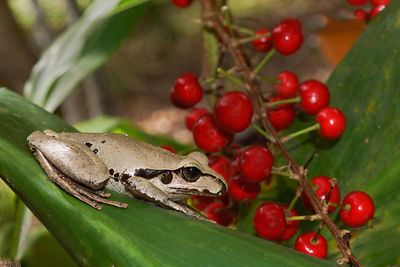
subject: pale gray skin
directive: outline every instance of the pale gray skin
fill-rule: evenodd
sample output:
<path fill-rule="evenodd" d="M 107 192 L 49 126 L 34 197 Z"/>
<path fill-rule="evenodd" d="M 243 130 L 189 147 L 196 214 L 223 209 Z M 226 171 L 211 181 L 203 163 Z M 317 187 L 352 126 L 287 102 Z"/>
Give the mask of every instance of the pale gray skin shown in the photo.
<path fill-rule="evenodd" d="M 152 202 L 158 205 L 176 210 L 200 218 L 204 218 L 185 205 L 177 202 L 194 195 L 209 196 L 219 196 L 227 192 L 227 185 L 223 177 L 211 169 L 208 165 L 208 158 L 200 152 L 193 152 L 186 156 L 177 155 L 162 148 L 142 142 L 121 134 L 103 133 L 58 133 L 51 130 L 45 130 L 44 132 L 36 131 L 27 137 L 27 141 L 33 153 L 51 180 L 75 197 L 97 209 L 103 208 L 97 202 L 103 203 L 119 207 L 126 208 L 127 204 L 111 201 L 104 198 L 110 195 L 98 190 L 105 188 L 134 197 L 138 197 Z"/>

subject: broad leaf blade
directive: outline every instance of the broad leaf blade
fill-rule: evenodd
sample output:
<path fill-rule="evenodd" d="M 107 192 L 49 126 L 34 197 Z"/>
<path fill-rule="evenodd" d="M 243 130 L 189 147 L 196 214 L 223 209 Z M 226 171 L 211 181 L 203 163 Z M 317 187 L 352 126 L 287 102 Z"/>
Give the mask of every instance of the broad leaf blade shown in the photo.
<path fill-rule="evenodd" d="M 96 0 L 75 24 L 64 33 L 48 48 L 34 68 L 30 78 L 25 86 L 25 95 L 35 103 L 44 107 L 49 111 L 54 111 L 65 98 L 85 76 L 106 62 L 110 56 L 120 45 L 124 39 L 128 36 L 132 29 L 137 23 L 149 5 L 150 0 Z"/>
<path fill-rule="evenodd" d="M 2 127 L 0 134 L 0 173 L 3 178 L 22 199 L 47 228 L 61 243 L 80 265 L 99 266 L 186 266 L 190 265 L 205 266 L 244 266 L 248 265 L 285 266 L 319 266 L 332 265 L 329 262 L 302 254 L 295 251 L 255 237 L 237 232 L 217 225 L 200 221 L 180 213 L 156 207 L 150 204 L 112 192 L 112 199 L 130 204 L 126 210 L 113 207 L 104 207 L 103 211 L 98 211 L 79 201 L 61 190 L 47 178 L 39 165 L 31 154 L 26 143 L 26 137 L 33 131 L 49 128 L 58 131 L 75 131 L 72 127 L 66 124 L 58 118 L 33 105 L 17 95 L 5 89 L 0 89 L 0 123 Z"/>
<path fill-rule="evenodd" d="M 340 108 L 347 117 L 348 126 L 344 134 L 337 143 L 315 141 L 314 135 L 312 139 L 321 149 L 309 168 L 309 177 L 320 175 L 325 175 L 338 178 L 339 184 L 343 198 L 348 192 L 360 190 L 369 193 L 375 202 L 375 217 L 381 220 L 373 229 L 358 232 L 351 243 L 355 255 L 359 257 L 360 261 L 367 266 L 384 266 L 395 265 L 399 263 L 400 240 L 399 226 L 400 222 L 400 185 L 398 177 L 400 176 L 400 116 L 399 94 L 400 74 L 400 1 L 392 1 L 383 12 L 376 17 L 366 28 L 364 32 L 334 72 L 327 83 L 331 91 L 331 105 Z M 288 144 L 293 154 L 299 162 L 304 162 L 315 150 L 311 143 L 303 144 L 309 137 L 294 140 Z M 307 123 L 298 123 L 297 127 L 302 127 Z M 334 242 L 330 242 L 332 251 L 334 251 Z M 326 238 L 331 238 L 330 234 L 326 233 Z"/>

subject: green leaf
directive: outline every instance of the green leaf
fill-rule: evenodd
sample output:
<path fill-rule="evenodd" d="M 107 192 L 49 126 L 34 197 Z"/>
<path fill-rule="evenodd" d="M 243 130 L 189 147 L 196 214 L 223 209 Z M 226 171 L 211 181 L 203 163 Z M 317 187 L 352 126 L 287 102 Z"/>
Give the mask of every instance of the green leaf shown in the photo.
<path fill-rule="evenodd" d="M 347 117 L 347 128 L 343 136 L 336 142 L 326 142 L 313 135 L 310 139 L 321 149 L 309 168 L 309 177 L 320 175 L 325 175 L 338 178 L 339 186 L 341 190 L 342 198 L 349 192 L 361 190 L 371 195 L 375 203 L 375 217 L 381 220 L 373 229 L 358 232 L 351 242 L 354 253 L 362 263 L 368 266 L 391 266 L 399 263 L 400 239 L 400 193 L 400 144 L 399 140 L 400 132 L 400 96 L 399 92 L 400 76 L 400 1 L 392 1 L 381 14 L 371 21 L 361 36 L 334 72 L 327 83 L 331 93 L 331 105 L 341 109 Z M 303 144 L 311 137 L 304 137 L 289 142 L 288 146 L 298 162 L 303 163 L 315 150 L 313 143 Z M 303 127 L 311 122 L 298 122 L 297 128 Z M 331 240 L 331 251 L 334 251 L 335 245 Z M 332 239 L 331 235 L 326 232 L 325 237 Z"/>
<path fill-rule="evenodd" d="M 27 97 L 37 104 L 44 107 L 47 111 L 54 111 L 59 105 L 85 76 L 106 62 L 110 56 L 120 45 L 125 38 L 131 33 L 132 29 L 137 23 L 149 6 L 150 0 L 96 0 L 91 5 L 77 22 L 59 37 L 45 52 L 39 61 L 34 67 L 32 74 L 25 86 L 24 92 Z"/>
<path fill-rule="evenodd" d="M 186 266 L 190 265 L 203 266 L 247 266 L 251 265 L 278 266 L 323 266 L 332 265 L 330 262 L 315 258 L 258 238 L 209 223 L 198 220 L 177 212 L 168 210 L 113 192 L 110 198 L 130 204 L 126 210 L 113 207 L 104 207 L 102 211 L 95 210 L 64 192 L 47 178 L 40 166 L 30 152 L 25 138 L 33 131 L 48 129 L 59 131 L 73 131 L 76 130 L 55 116 L 41 109 L 19 96 L 5 89 L 0 89 L 0 122 L 2 126 L 0 133 L 0 175 L 64 247 L 78 264 L 92 266 Z"/>

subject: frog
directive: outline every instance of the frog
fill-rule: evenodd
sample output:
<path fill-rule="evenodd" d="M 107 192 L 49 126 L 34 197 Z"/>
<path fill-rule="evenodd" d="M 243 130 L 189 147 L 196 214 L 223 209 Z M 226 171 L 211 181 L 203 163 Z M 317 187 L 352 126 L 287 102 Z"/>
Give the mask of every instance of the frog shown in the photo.
<path fill-rule="evenodd" d="M 186 199 L 192 196 L 204 196 L 219 197 L 227 192 L 227 183 L 223 177 L 208 166 L 208 159 L 206 155 L 200 152 L 194 151 L 185 156 L 173 153 L 163 148 L 135 139 L 123 134 L 111 133 L 58 132 L 49 129 L 42 131 L 34 131 L 26 138 L 31 151 L 51 181 L 76 198 L 98 210 L 103 208 L 102 204 L 114 206 L 120 208 L 127 208 L 128 204 L 109 200 L 111 194 L 104 191 L 106 189 L 136 198 L 151 202 L 159 206 L 177 211 L 201 219 L 205 218 L 186 204 Z"/>

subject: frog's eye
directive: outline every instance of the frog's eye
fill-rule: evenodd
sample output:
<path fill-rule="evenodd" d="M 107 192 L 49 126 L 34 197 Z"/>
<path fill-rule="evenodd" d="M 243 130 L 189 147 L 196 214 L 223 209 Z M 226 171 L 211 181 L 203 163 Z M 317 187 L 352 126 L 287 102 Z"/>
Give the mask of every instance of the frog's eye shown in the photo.
<path fill-rule="evenodd" d="M 185 180 L 189 182 L 193 182 L 197 180 L 200 176 L 201 172 L 197 167 L 190 166 L 192 167 L 184 167 L 182 170 L 182 175 Z"/>

